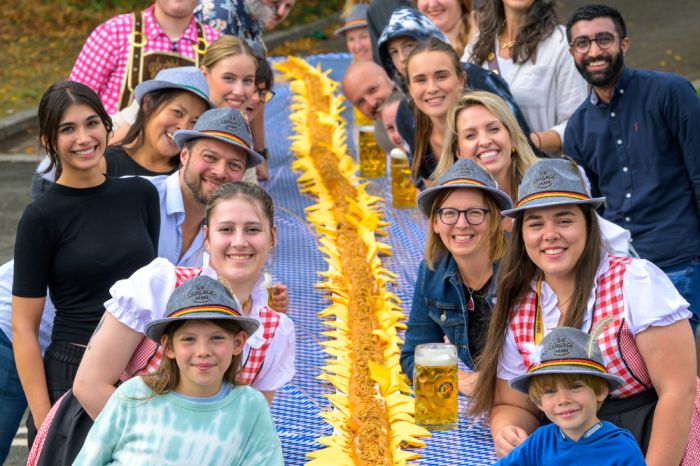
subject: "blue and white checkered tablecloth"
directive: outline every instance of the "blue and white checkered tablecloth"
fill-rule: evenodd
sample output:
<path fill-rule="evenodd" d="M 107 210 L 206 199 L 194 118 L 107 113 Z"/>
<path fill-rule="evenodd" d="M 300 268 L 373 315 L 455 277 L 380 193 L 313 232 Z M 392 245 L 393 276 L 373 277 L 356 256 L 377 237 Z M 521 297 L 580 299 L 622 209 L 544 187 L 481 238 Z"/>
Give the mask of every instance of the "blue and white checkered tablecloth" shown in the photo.
<path fill-rule="evenodd" d="M 276 95 L 266 107 L 266 142 L 271 155 L 270 166 L 271 179 L 263 184 L 275 201 L 278 242 L 271 267 L 275 280 L 284 283 L 289 287 L 290 299 L 289 315 L 294 321 L 297 334 L 296 375 L 291 384 L 277 392 L 272 408 L 273 417 L 283 446 L 285 465 L 301 465 L 308 461 L 305 454 L 322 447 L 314 441 L 318 437 L 332 434 L 332 428 L 319 416 L 319 412 L 332 409 L 323 394 L 335 392 L 330 385 L 316 379 L 327 358 L 319 343 L 323 329 L 317 314 L 329 304 L 312 286 L 321 279 L 316 273 L 325 270 L 327 266 L 317 248 L 315 234 L 306 222 L 303 209 L 312 203 L 312 199 L 299 193 L 296 181 L 298 174 L 291 171 L 289 167 L 293 157 L 290 153 L 288 138 L 292 133 L 288 110 L 291 99 L 289 87 L 278 83 L 275 88 Z M 390 187 L 386 178 L 373 181 L 369 191 L 386 198 L 385 219 L 389 222 L 388 237 L 381 239 L 392 246 L 392 256 L 382 258 L 384 265 L 390 270 L 398 274 L 398 281 L 392 290 L 401 298 L 405 313 L 409 312 L 418 266 L 423 254 L 425 237 L 425 220 L 416 209 L 392 209 Z M 479 421 L 461 415 L 458 429 L 433 433 L 432 437 L 425 439 L 427 446 L 417 451 L 423 456 L 415 464 L 426 465 L 491 465 L 495 460 L 489 429 Z M 306 60 L 313 65 L 320 63 L 322 69 L 332 69 L 331 78 L 339 81 L 349 63 L 349 54 L 328 54 L 310 57 Z M 466 399 L 460 396 L 460 412 L 465 413 Z M 350 111 L 346 111 L 347 118 L 352 118 Z"/>

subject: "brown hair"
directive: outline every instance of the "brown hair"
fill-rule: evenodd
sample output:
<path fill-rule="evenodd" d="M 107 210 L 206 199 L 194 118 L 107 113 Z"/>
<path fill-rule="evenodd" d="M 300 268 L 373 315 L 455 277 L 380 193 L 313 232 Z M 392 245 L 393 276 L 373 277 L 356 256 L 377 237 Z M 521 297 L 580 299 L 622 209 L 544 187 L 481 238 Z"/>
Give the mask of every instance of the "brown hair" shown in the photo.
<path fill-rule="evenodd" d="M 238 181 L 225 184 L 219 187 L 212 195 L 205 208 L 204 223 L 209 227 L 211 216 L 217 205 L 226 200 L 237 198 L 243 198 L 248 200 L 267 222 L 271 233 L 272 232 L 274 223 L 274 203 L 272 199 L 264 189 L 258 185 L 242 181 Z"/>
<path fill-rule="evenodd" d="M 153 91 L 144 95 L 138 109 L 137 115 L 133 125 L 131 125 L 127 133 L 119 144 L 123 147 L 131 145 L 128 149 L 130 151 L 135 151 L 142 147 L 146 142 L 145 137 L 146 127 L 153 117 L 159 115 L 167 104 L 171 102 L 181 95 L 190 92 L 177 88 L 168 88 Z M 174 169 L 179 165 L 179 151 L 171 155 L 171 162 Z"/>
<path fill-rule="evenodd" d="M 502 260 L 498 279 L 496 305 L 490 323 L 485 347 L 477 361 L 477 367 L 481 374 L 473 398 L 474 403 L 470 411 L 474 414 L 491 411 L 493 407 L 498 365 L 505 341 L 508 327 L 518 305 L 529 290 L 531 280 L 540 272 L 537 267 L 527 254 L 522 233 L 523 223 L 523 213 L 514 219 L 511 237 Z M 563 325 L 575 328 L 581 328 L 589 296 L 594 284 L 596 273 L 600 263 L 603 246 L 598 222 L 595 212 L 591 206 L 586 204 L 578 204 L 586 221 L 586 243 L 582 254 L 574 267 L 574 278 L 576 285 Z"/>
<path fill-rule="evenodd" d="M 103 106 L 97 94 L 89 87 L 81 83 L 70 81 L 65 81 L 51 85 L 41 98 L 38 109 L 39 131 L 39 139 L 49 158 L 49 165 L 41 174 L 47 173 L 55 168 L 55 179 L 59 178 L 62 171 L 62 165 L 58 151 L 57 142 L 61 121 L 66 111 L 73 105 L 86 105 L 95 111 L 106 130 L 107 137 L 104 144 L 106 148 L 108 135 L 112 130 L 112 121 Z"/>
<path fill-rule="evenodd" d="M 257 69 L 258 59 L 253 50 L 244 40 L 236 36 L 225 34 L 218 38 L 209 45 L 205 54 L 201 62 L 201 66 L 205 67 L 209 71 L 220 61 L 228 57 L 242 54 L 250 56 L 253 60 Z"/>
<path fill-rule="evenodd" d="M 411 175 L 414 179 L 418 178 L 421 165 L 423 161 L 423 156 L 427 151 L 429 147 L 429 142 L 433 127 L 432 122 L 428 116 L 418 109 L 418 107 L 413 102 L 416 126 L 415 139 L 415 146 L 411 171 Z M 407 83 L 410 87 L 410 76 L 408 72 L 411 60 L 416 56 L 422 53 L 431 52 L 442 52 L 448 55 L 453 66 L 457 76 L 464 76 L 464 71 L 459 57 L 452 46 L 434 37 L 430 37 L 423 41 L 418 43 L 416 47 L 410 53 L 407 59 L 406 68 L 406 77 Z"/>
<path fill-rule="evenodd" d="M 143 376 L 143 381 L 153 392 L 148 398 L 173 391 L 180 382 L 180 370 L 175 360 L 164 356 L 158 369 L 155 373 Z M 187 323 L 192 320 L 179 320 L 167 325 L 161 341 L 163 348 L 172 348 L 174 335 L 178 329 L 182 328 Z M 223 319 L 203 319 L 202 321 L 211 323 L 221 328 L 234 337 L 243 331 L 239 324 L 236 321 Z M 231 364 L 223 375 L 223 382 L 229 383 L 235 385 L 237 376 L 240 370 L 242 362 L 242 354 L 238 354 L 233 356 Z"/>
<path fill-rule="evenodd" d="M 536 405 L 540 406 L 542 396 L 546 388 L 555 387 L 560 384 L 569 389 L 573 388 L 575 383 L 580 382 L 592 389 L 596 396 L 600 396 L 608 389 L 608 385 L 605 379 L 596 376 L 592 374 L 576 373 L 543 373 L 545 374 L 535 375 L 529 380 L 529 397 Z M 598 410 L 602 404 L 602 400 L 598 404 Z"/>
<path fill-rule="evenodd" d="M 471 0 L 457 0 L 461 8 L 461 16 L 458 36 L 457 37 L 457 43 L 455 49 L 457 54 L 461 57 L 468 42 L 469 38 L 470 22 L 470 18 L 472 11 L 472 4 Z"/>
<path fill-rule="evenodd" d="M 490 210 L 488 221 L 489 221 L 489 229 L 488 234 L 485 238 L 483 246 L 488 247 L 489 251 L 489 256 L 492 262 L 498 261 L 504 254 L 506 247 L 506 242 L 498 205 L 491 195 L 483 190 L 478 190 L 483 197 L 486 208 Z M 439 234 L 434 231 L 433 226 L 435 220 L 440 221 L 434 209 L 439 208 L 448 196 L 458 189 L 478 189 L 476 188 L 455 188 L 453 189 L 446 189 L 439 192 L 434 200 L 428 222 L 425 257 L 426 264 L 430 270 L 435 270 L 435 263 L 449 253 Z"/>
<path fill-rule="evenodd" d="M 539 44 L 546 38 L 553 33 L 559 22 L 556 10 L 557 0 L 535 0 L 528 10 L 521 29 L 518 33 L 512 48 L 512 59 L 515 64 L 523 63 L 529 60 L 536 61 L 536 51 Z M 494 45 L 499 35 L 503 33 L 506 27 L 505 10 L 502 0 L 484 0 L 478 11 L 477 18 L 479 30 L 478 38 L 469 61 L 479 64 L 486 62 L 490 53 L 494 52 Z"/>
<path fill-rule="evenodd" d="M 462 111 L 473 106 L 480 105 L 484 107 L 499 119 L 509 133 L 511 141 L 515 150 L 510 168 L 510 180 L 513 197 L 517 195 L 517 191 L 525 172 L 537 159 L 526 137 L 513 114 L 504 99 L 492 93 L 484 91 L 469 91 L 463 95 L 459 101 L 448 110 L 447 124 L 448 132 L 446 136 L 442 155 L 430 180 L 436 181 L 458 160 L 458 142 L 459 136 L 457 126 L 457 119 Z"/>

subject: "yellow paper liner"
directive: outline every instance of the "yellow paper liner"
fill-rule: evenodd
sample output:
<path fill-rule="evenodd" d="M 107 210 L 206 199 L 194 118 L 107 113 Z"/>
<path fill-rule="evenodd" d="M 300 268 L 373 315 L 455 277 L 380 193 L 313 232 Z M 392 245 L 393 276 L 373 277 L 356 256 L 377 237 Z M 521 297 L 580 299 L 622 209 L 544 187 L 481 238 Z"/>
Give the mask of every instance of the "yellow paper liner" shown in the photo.
<path fill-rule="evenodd" d="M 390 246 L 375 239 L 377 235 L 385 236 L 382 199 L 365 192 L 366 182 L 357 175 L 359 167 L 350 156 L 346 142 L 346 125 L 340 114 L 343 108 L 343 98 L 337 94 L 338 84 L 320 70 L 295 57 L 274 66 L 289 83 L 293 94 L 290 117 L 295 134 L 292 138 L 291 150 L 296 157 L 291 167 L 301 172 L 298 181 L 300 191 L 315 197 L 316 203 L 306 209 L 307 219 L 319 237 L 319 248 L 328 264 L 328 270 L 319 274 L 323 279 L 316 287 L 326 292 L 331 304 L 318 314 L 329 330 L 322 333 L 329 338 L 320 344 L 330 357 L 318 378 L 332 385 L 337 393 L 327 396 L 335 409 L 321 414 L 328 424 L 334 427 L 336 434 L 316 439 L 324 447 L 306 455 L 311 459 L 306 465 L 356 465 L 367 466 L 400 465 L 420 457 L 416 452 L 402 450 L 404 446 L 421 447 L 425 444 L 418 438 L 430 436 L 428 431 L 416 425 L 413 418 L 414 404 L 400 366 L 398 329 L 405 328 L 405 318 L 398 297 L 387 290 L 386 284 L 394 281 L 395 275 L 383 267 L 380 254 L 390 254 Z"/>

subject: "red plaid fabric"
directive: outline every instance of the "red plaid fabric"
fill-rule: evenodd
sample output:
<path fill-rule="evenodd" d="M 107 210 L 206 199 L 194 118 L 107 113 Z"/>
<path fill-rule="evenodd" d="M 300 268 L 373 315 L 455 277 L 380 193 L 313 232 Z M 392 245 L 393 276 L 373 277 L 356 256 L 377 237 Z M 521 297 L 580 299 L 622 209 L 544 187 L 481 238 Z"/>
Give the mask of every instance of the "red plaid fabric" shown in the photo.
<path fill-rule="evenodd" d="M 261 324 L 263 327 L 263 336 L 265 341 L 261 347 L 257 349 L 251 348 L 246 362 L 238 378 L 239 383 L 250 385 L 256 378 L 262 368 L 264 361 L 266 352 L 275 333 L 279 325 L 280 318 L 277 312 L 266 306 L 260 312 Z"/>
<path fill-rule="evenodd" d="M 610 394 L 614 398 L 625 398 L 653 387 L 643 360 L 634 342 L 634 338 L 624 320 L 624 305 L 622 293 L 624 273 L 631 259 L 610 256 L 609 261 L 609 270 L 598 278 L 596 301 L 593 316 L 593 329 L 598 321 L 609 316 L 613 316 L 613 322 L 597 339 L 604 357 L 608 372 L 621 377 L 625 382 L 620 388 Z M 531 365 L 525 344 L 534 342 L 534 332 L 536 301 L 536 292 L 530 291 L 519 304 L 511 321 L 511 328 L 514 334 L 516 344 L 527 368 Z"/>
<path fill-rule="evenodd" d="M 133 27 L 133 14 L 129 13 L 116 16 L 97 26 L 87 39 L 70 74 L 69 80 L 83 83 L 93 89 L 99 96 L 108 114 L 117 113 L 122 85 L 130 56 L 131 49 L 129 40 Z M 143 11 L 143 32 L 147 42 L 143 49 L 144 53 L 157 51 L 168 52 L 175 50 L 184 57 L 195 59 L 194 49 L 197 45 L 197 29 L 193 17 L 189 26 L 174 44 L 158 24 L 153 14 L 154 5 Z M 220 36 L 220 33 L 207 25 L 203 25 L 205 39 L 210 43 Z"/>
<path fill-rule="evenodd" d="M 155 372 L 158 368 L 163 355 L 163 351 L 158 344 L 146 337 L 144 337 L 135 351 L 120 378 L 122 382 L 127 380 L 136 375 L 142 375 Z M 176 287 L 178 287 L 188 280 L 200 274 L 202 269 L 201 267 L 175 267 L 176 281 Z"/>

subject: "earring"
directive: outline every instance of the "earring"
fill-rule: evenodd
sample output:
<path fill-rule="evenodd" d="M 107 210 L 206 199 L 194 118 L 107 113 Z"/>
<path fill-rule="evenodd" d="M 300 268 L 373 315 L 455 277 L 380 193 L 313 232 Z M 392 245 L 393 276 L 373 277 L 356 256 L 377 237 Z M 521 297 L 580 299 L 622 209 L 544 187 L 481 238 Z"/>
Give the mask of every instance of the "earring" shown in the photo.
<path fill-rule="evenodd" d="M 516 148 L 514 147 L 512 147 L 511 152 L 513 154 L 517 153 L 516 152 Z"/>

